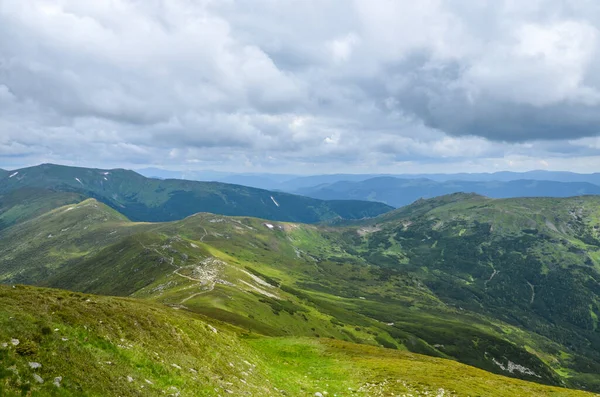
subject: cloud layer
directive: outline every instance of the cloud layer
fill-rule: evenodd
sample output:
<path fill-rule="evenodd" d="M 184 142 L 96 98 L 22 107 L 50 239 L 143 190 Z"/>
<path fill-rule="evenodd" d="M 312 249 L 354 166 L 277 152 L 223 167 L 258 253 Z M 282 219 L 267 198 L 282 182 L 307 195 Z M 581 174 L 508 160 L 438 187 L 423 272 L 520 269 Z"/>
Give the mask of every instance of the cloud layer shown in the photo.
<path fill-rule="evenodd" d="M 219 0 L 113 0 L 109 2 L 82 2 L 78 0 L 0 0 L 0 166 L 9 167 L 48 161 L 105 166 L 143 166 L 152 164 L 173 168 L 208 168 L 305 172 L 440 171 L 491 170 L 497 168 L 569 168 L 582 171 L 600 164 L 598 137 L 600 122 L 599 6 L 591 0 L 581 0 L 572 5 L 556 0 L 512 1 L 425 0 L 417 2 L 380 0 Z"/>

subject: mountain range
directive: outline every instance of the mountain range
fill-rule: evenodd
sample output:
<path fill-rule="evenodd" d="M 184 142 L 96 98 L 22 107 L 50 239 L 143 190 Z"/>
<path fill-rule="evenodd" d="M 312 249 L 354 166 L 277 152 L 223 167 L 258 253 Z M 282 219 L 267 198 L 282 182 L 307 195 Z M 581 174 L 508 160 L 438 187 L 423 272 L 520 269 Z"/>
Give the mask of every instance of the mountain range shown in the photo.
<path fill-rule="evenodd" d="M 310 224 L 244 214 L 237 216 L 203 212 L 159 223 L 126 215 L 127 207 L 136 202 L 155 203 L 157 209 L 164 201 L 147 196 L 174 182 L 151 180 L 126 171 L 43 166 L 4 173 L 1 186 L 0 274 L 0 300 L 0 393 L 7 396 L 34 393 L 68 395 L 317 395 L 477 395 L 488 396 L 591 395 L 574 389 L 600 391 L 600 286 L 600 196 L 492 199 L 476 194 L 458 193 L 427 199 L 371 217 L 326 218 L 326 223 Z M 227 204 L 242 188 L 219 189 Z M 197 190 L 208 185 L 176 181 Z M 266 196 L 272 192 L 241 190 Z M 145 194 L 128 195 L 136 189 Z"/>
<path fill-rule="evenodd" d="M 332 184 L 338 182 L 359 182 L 374 178 L 387 177 L 402 179 L 427 179 L 438 182 L 462 181 L 477 182 L 506 182 L 522 180 L 565 182 L 582 182 L 600 185 L 600 173 L 593 173 L 585 174 L 572 172 L 539 170 L 524 172 L 517 172 L 505 171 L 490 173 L 456 173 L 434 174 L 408 174 L 404 173 L 396 174 L 379 174 L 375 173 L 304 175 L 264 173 L 238 173 L 211 171 L 170 171 L 157 168 L 145 168 L 137 171 L 142 175 L 164 179 L 187 179 L 205 181 L 217 181 L 279 191 L 294 192 L 300 189 L 309 188 L 325 184 Z"/>
<path fill-rule="evenodd" d="M 564 182 L 537 180 L 487 181 L 450 181 L 440 182 L 429 179 L 401 179 L 393 177 L 379 177 L 356 182 L 341 181 L 329 184 L 324 184 L 296 190 L 296 193 L 310 197 L 326 200 L 367 200 L 385 203 L 395 207 L 405 206 L 421 198 L 430 198 L 460 192 L 472 192 L 492 198 L 531 197 L 567 197 L 585 195 L 600 195 L 600 186 L 586 182 Z"/>
<path fill-rule="evenodd" d="M 199 212 L 210 212 L 228 215 L 245 215 L 285 221 L 294 221 L 310 223 L 339 218 L 348 219 L 358 219 L 377 215 L 393 209 L 385 204 L 369 202 L 347 201 L 324 201 L 290 194 L 216 182 L 202 182 L 171 179 L 165 180 L 147 178 L 132 171 L 119 169 L 113 170 L 106 170 L 70 167 L 48 164 L 10 171 L 0 174 L 0 205 L 6 201 L 10 205 L 23 190 L 37 190 L 39 193 L 27 197 L 52 196 L 56 193 L 66 202 L 82 197 L 94 198 L 116 209 L 132 220 L 154 222 L 177 220 Z"/>

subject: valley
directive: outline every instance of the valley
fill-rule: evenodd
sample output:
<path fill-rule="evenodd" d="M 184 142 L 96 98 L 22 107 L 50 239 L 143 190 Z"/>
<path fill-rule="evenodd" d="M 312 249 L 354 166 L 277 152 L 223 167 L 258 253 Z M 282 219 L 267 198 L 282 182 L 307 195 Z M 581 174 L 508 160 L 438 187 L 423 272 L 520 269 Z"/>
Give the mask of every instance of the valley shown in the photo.
<path fill-rule="evenodd" d="M 27 200 L 4 200 L 4 214 L 13 214 L 0 233 L 0 284 L 6 285 L 2 296 L 12 300 L 17 293 L 35 300 L 46 295 L 74 296 L 71 318 L 55 318 L 50 308 L 48 321 L 76 323 L 86 300 L 107 302 L 106 315 L 122 302 L 128 302 L 125 311 L 152 308 L 162 313 L 160 322 L 168 327 L 187 318 L 227 332 L 251 354 L 269 354 L 265 362 L 281 360 L 297 370 L 293 377 L 312 376 L 310 367 L 334 358 L 349 365 L 346 371 L 373 371 L 374 381 L 336 375 L 333 363 L 328 385 L 338 384 L 338 395 L 349 387 L 366 395 L 379 395 L 363 388 L 373 387 L 383 393 L 436 392 L 440 387 L 449 395 L 469 395 L 465 387 L 476 390 L 475 384 L 452 382 L 445 370 L 433 378 L 427 375 L 423 380 L 401 360 L 415 360 L 452 371 L 461 368 L 494 379 L 521 379 L 504 383 L 520 388 L 562 387 L 558 393 L 578 393 L 564 388 L 600 391 L 600 336 L 597 324 L 599 291 L 597 285 L 600 254 L 600 199 L 595 196 L 570 198 L 492 199 L 473 194 L 454 194 L 417 202 L 377 217 L 356 220 L 340 219 L 317 225 L 201 212 L 173 222 L 135 222 L 97 199 L 70 192 L 38 190 L 27 187 L 6 193 L 4 197 L 19 197 Z M 181 391 L 190 381 L 157 368 L 153 376 L 166 372 L 162 381 L 146 378 L 154 384 L 171 385 Z M 16 392 L 17 385 L 39 391 L 45 387 L 9 374 L 4 375 L 6 391 Z M 59 344 L 44 345 L 45 337 L 36 339 L 41 348 L 35 355 L 57 354 Z M 9 330 L 24 326 L 32 333 L 42 324 L 32 318 L 15 322 Z M 65 395 L 69 381 L 82 384 L 81 376 L 64 369 Z M 23 362 L 8 344 L 4 354 L 8 363 Z M 314 394 L 307 385 L 300 381 L 290 395 Z M 203 384 L 222 389 L 226 383 L 205 379 Z M 265 377 L 272 382 L 278 370 L 265 367 Z M 123 325 L 120 333 L 151 331 Z M 390 374 L 385 360 L 399 360 Z M 553 395 L 545 392 L 522 392 L 518 395 Z M 35 303 L 24 314 L 36 307 L 47 308 L 49 304 Z M 256 396 L 259 392 L 237 385 L 246 392 Z M 17 335 L 13 330 L 4 336 L 7 341 Z M 109 375 L 94 367 L 93 373 Z M 195 361 L 196 372 L 203 361 Z M 52 290 L 19 286 L 23 284 Z"/>

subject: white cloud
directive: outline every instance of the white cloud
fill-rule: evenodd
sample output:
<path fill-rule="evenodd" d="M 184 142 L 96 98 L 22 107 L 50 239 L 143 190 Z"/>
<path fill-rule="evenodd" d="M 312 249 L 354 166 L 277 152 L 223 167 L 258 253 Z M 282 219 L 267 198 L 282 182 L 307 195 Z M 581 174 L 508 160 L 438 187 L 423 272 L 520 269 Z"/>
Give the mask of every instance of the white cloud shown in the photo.
<path fill-rule="evenodd" d="M 1 0 L 0 5 L 0 163 L 11 165 L 50 161 L 115 166 L 161 163 L 194 164 L 200 167 L 260 167 L 266 164 L 303 170 L 310 164 L 328 163 L 339 169 L 414 167 L 451 167 L 542 166 L 570 165 L 555 158 L 593 157 L 600 149 L 595 137 L 600 120 L 599 104 L 600 74 L 598 48 L 600 13 L 592 2 L 581 2 L 576 7 L 556 0 L 514 1 L 425 0 L 420 2 L 373 0 L 212 1 L 177 0 L 86 2 L 75 0 Z"/>

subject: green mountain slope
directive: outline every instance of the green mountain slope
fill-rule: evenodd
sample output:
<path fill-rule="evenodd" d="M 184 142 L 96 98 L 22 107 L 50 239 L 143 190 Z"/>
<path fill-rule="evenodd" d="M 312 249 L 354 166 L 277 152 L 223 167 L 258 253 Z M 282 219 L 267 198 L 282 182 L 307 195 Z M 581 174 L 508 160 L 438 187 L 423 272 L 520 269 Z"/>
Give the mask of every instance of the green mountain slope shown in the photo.
<path fill-rule="evenodd" d="M 388 267 L 401 267 L 421 280 L 435 295 L 448 304 L 470 311 L 486 314 L 556 341 L 569 348 L 561 353 L 570 368 L 588 375 L 574 375 L 571 380 L 599 384 L 594 374 L 600 370 L 600 333 L 598 329 L 600 242 L 598 238 L 600 227 L 600 198 L 594 196 L 565 199 L 520 199 L 492 200 L 480 196 L 459 194 L 431 200 L 417 202 L 413 205 L 385 215 L 366 226 L 367 235 L 357 253 L 366 258 L 379 255 L 371 260 Z"/>
<path fill-rule="evenodd" d="M 12 225 L 42 214 L 55 208 L 64 205 L 79 202 L 83 200 L 83 196 L 77 193 L 65 192 L 56 192 L 43 189 L 27 188 L 23 188 L 12 191 L 6 193 L 0 194 L 0 230 Z"/>
<path fill-rule="evenodd" d="M 348 245 L 357 231 L 259 220 L 254 218 L 232 218 L 209 214 L 199 214 L 178 222 L 159 224 L 130 222 L 113 210 L 94 200 L 59 208 L 39 217 L 12 227 L 0 234 L 0 283 L 24 282 L 94 293 L 139 297 L 186 309 L 231 323 L 250 331 L 273 336 L 319 336 L 451 358 L 495 372 L 551 384 L 566 382 L 555 370 L 569 365 L 559 362 L 550 362 L 546 357 L 564 347 L 551 339 L 527 334 L 493 317 L 470 313 L 448 306 L 417 278 L 401 269 L 382 267 L 372 258 L 365 258 L 350 252 L 361 244 Z M 509 363 L 519 364 L 519 371 L 505 371 Z"/>
<path fill-rule="evenodd" d="M 597 259 L 600 248 L 596 235 L 600 225 L 599 198 L 491 200 L 477 195 L 456 194 L 420 202 L 353 226 L 317 226 L 202 213 L 170 223 L 132 223 L 114 210 L 92 199 L 60 208 L 0 231 L 0 283 L 27 283 L 93 293 L 137 297 L 225 321 L 249 332 L 278 337 L 320 337 L 452 359 L 493 372 L 542 383 L 600 390 L 599 376 Z"/>
<path fill-rule="evenodd" d="M 586 392 L 550 387 L 495 375 L 448 360 L 324 339 L 290 338 L 272 338 L 246 334 L 241 330 L 186 312 L 138 300 L 113 298 L 29 287 L 0 287 L 0 394 L 6 397 L 24 395 L 85 396 L 121 395 L 126 396 L 199 396 L 242 395 L 268 396 L 345 395 L 370 396 L 386 395 L 489 396 L 592 396 Z"/>
<path fill-rule="evenodd" d="M 116 209 L 132 220 L 157 222 L 177 220 L 199 212 L 209 212 L 227 215 L 238 215 L 253 216 L 268 219 L 312 223 L 336 218 L 357 219 L 379 215 L 393 208 L 381 203 L 354 201 L 324 201 L 295 195 L 215 182 L 202 182 L 179 180 L 162 180 L 146 178 L 132 171 L 124 170 L 106 170 L 71 167 L 45 164 L 38 166 L 16 170 L 5 176 L 0 175 L 0 195 L 27 188 L 79 194 L 89 198 L 95 198 Z"/>

